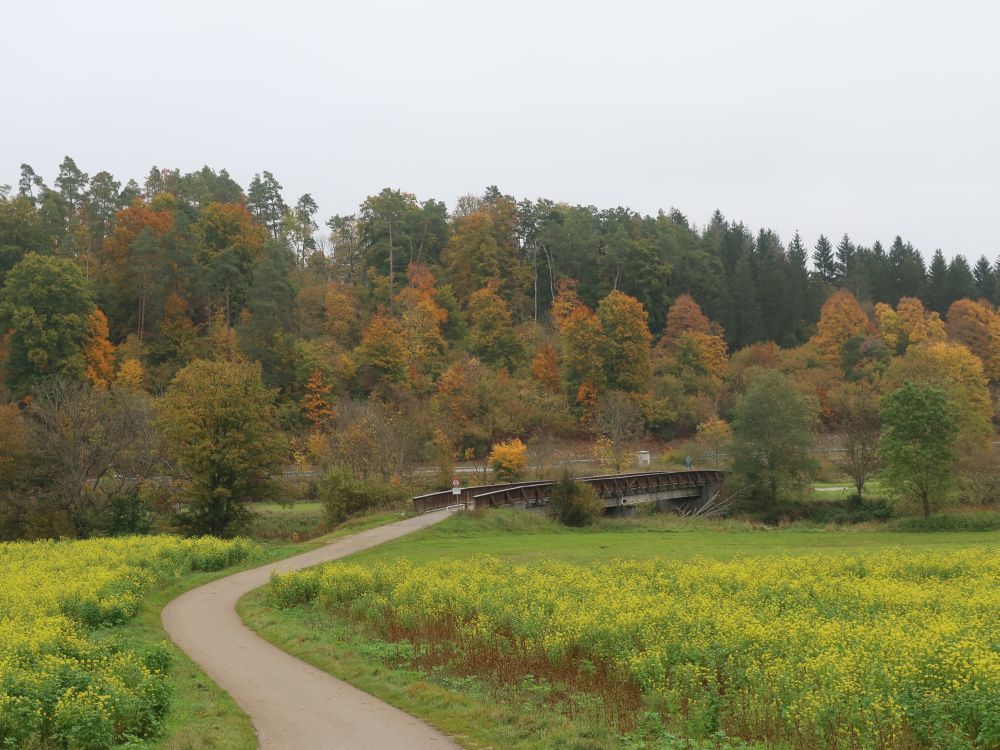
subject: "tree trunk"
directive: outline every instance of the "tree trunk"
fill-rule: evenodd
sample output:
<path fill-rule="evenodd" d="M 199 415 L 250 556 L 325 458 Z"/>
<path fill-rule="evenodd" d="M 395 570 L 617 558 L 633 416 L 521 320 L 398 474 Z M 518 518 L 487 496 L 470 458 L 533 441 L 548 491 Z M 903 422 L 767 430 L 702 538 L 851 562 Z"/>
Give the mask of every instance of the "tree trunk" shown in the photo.
<path fill-rule="evenodd" d="M 929 494 L 925 489 L 921 495 L 922 504 L 923 510 L 923 517 L 926 519 L 930 517 L 930 511 Z"/>

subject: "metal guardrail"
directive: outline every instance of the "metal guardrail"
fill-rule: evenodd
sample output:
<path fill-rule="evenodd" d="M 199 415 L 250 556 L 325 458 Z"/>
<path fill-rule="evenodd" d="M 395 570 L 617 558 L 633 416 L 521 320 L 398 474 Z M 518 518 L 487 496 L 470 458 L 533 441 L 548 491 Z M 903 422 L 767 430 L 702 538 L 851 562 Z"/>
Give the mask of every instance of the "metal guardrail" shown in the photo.
<path fill-rule="evenodd" d="M 462 488 L 457 494 L 450 490 L 431 493 L 413 498 L 414 507 L 418 514 L 461 504 L 468 508 L 499 507 L 520 503 L 527 505 L 539 505 L 548 502 L 554 481 L 544 481 Z M 589 484 L 603 498 L 623 497 L 718 484 L 724 480 L 725 472 L 708 470 L 652 472 L 581 477 L 576 480 Z"/>

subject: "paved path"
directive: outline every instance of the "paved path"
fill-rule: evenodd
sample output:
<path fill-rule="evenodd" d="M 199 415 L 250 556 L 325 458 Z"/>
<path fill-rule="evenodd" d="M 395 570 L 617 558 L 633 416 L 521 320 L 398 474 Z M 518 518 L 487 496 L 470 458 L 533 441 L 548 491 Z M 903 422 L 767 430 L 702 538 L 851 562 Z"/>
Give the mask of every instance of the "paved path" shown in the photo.
<path fill-rule="evenodd" d="M 164 627 L 173 640 L 220 686 L 231 695 L 252 719 L 262 749 L 266 750 L 458 750 L 458 745 L 417 719 L 337 679 L 269 644 L 244 625 L 234 609 L 241 596 L 267 583 L 272 572 L 296 570 L 349 555 L 444 520 L 447 512 L 435 512 L 378 527 L 341 539 L 306 553 L 236 574 L 187 592 L 168 604 L 161 613 Z"/>

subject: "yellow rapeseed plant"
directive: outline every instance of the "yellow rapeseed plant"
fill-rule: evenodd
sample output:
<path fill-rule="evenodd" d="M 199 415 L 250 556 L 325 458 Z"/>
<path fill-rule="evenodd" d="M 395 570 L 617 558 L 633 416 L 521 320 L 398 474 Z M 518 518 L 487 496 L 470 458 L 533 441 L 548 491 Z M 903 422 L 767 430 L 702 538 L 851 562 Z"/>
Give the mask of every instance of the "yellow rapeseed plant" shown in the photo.
<path fill-rule="evenodd" d="M 118 633 L 105 630 L 134 616 L 150 588 L 169 583 L 194 570 L 216 570 L 257 554 L 257 546 L 247 540 L 185 539 L 168 535 L 77 541 L 50 541 L 0 544 L 0 748 L 45 747 L 104 750 L 131 738 L 153 735 L 160 725 L 169 700 L 169 686 L 165 679 L 170 653 L 161 647 L 138 651 L 121 642 Z"/>
<path fill-rule="evenodd" d="M 551 561 L 515 565 L 492 557 L 414 564 L 401 560 L 367 566 L 342 562 L 273 579 L 270 588 L 272 601 L 280 607 L 309 602 L 364 622 L 388 636 L 441 641 L 467 665 L 497 654 L 517 664 L 551 663 L 565 674 L 600 665 L 609 679 L 622 679 L 640 690 L 649 707 L 697 735 L 716 733 L 798 748 L 961 748 L 1000 749 L 1000 550 L 975 548 L 957 552 L 914 553 L 898 550 L 853 556 L 833 554 L 747 559 L 727 563 L 703 559 L 690 562 L 624 560 L 588 566 Z"/>

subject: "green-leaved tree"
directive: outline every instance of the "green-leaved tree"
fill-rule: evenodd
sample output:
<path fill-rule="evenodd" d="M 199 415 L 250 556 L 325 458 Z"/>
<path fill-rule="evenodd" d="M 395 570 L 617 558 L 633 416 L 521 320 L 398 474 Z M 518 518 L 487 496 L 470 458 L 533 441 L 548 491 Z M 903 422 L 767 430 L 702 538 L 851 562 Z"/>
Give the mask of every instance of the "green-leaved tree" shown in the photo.
<path fill-rule="evenodd" d="M 733 444 L 733 471 L 750 501 L 747 505 L 755 510 L 766 510 L 774 505 L 783 493 L 801 487 L 809 481 L 817 465 L 808 452 L 813 442 L 817 410 L 813 402 L 794 389 L 786 376 L 777 370 L 767 370 L 757 376 L 737 402 L 732 424 Z"/>
<path fill-rule="evenodd" d="M 247 503 L 264 497 L 272 473 L 281 467 L 288 446 L 278 427 L 273 392 L 264 387 L 258 363 L 196 360 L 178 372 L 161 402 L 159 423 L 164 433 L 170 453 L 189 480 L 189 499 L 178 520 L 192 532 L 227 535 L 239 530 L 250 515 Z"/>
<path fill-rule="evenodd" d="M 24 397 L 33 385 L 46 378 L 59 375 L 82 380 L 86 364 L 82 349 L 88 337 L 88 320 L 94 307 L 79 265 L 71 259 L 40 255 L 31 251 L 11 269 L 0 292 L 0 317 L 3 327 L 10 330 L 6 367 L 7 384 L 15 396 Z"/>
<path fill-rule="evenodd" d="M 957 459 L 955 444 L 959 431 L 957 418 L 950 407 L 946 394 L 938 388 L 916 385 L 908 381 L 883 398 L 882 409 L 883 432 L 880 444 L 880 450 L 885 463 L 884 486 L 896 495 L 920 502 L 924 518 L 929 517 L 933 506 L 943 502 L 953 482 L 953 467 Z"/>

